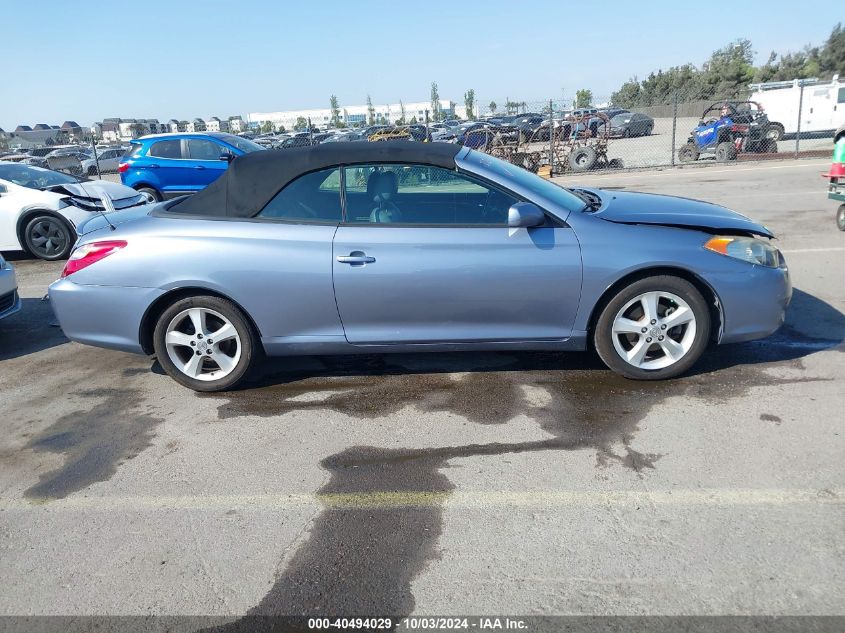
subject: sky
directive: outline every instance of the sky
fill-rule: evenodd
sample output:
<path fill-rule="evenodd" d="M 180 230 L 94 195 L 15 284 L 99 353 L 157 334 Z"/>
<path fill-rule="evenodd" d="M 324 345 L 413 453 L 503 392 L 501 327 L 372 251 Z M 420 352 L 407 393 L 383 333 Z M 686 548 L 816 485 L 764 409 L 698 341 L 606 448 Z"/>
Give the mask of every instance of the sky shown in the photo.
<path fill-rule="evenodd" d="M 475 89 L 476 103 L 572 99 L 577 89 L 589 88 L 601 103 L 627 79 L 688 62 L 702 64 L 712 51 L 742 36 L 751 40 L 761 64 L 772 50 L 785 52 L 823 43 L 838 20 L 845 21 L 845 10 L 837 10 L 838 0 L 804 1 L 775 0 L 720 3 L 683 1 L 603 2 L 465 0 L 453 3 L 367 0 L 351 1 L 157 0 L 128 1 L 0 0 L 0 39 L 6 40 L 0 88 L 0 127 L 8 131 L 20 124 L 76 122 L 86 126 L 105 117 L 179 119 L 327 107 L 333 93 L 343 105 L 359 105 L 371 94 L 374 103 L 428 101 L 432 80 L 438 82 L 440 97 L 462 103 L 465 90 Z"/>

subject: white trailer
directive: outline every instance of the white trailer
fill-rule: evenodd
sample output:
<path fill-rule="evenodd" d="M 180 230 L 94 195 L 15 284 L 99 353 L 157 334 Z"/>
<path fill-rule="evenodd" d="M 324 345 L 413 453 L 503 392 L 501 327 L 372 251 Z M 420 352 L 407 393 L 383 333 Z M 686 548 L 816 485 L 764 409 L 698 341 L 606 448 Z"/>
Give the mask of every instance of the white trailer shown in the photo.
<path fill-rule="evenodd" d="M 840 82 L 838 75 L 834 75 L 832 81 L 823 83 L 816 79 L 809 79 L 751 84 L 752 94 L 749 99 L 758 103 L 762 106 L 771 124 L 772 135 L 777 134 L 779 139 L 786 135 L 794 135 L 798 132 L 799 108 L 801 113 L 800 128 L 801 135 L 832 133 L 845 122 L 845 83 Z M 803 86 L 803 98 L 801 94 Z"/>

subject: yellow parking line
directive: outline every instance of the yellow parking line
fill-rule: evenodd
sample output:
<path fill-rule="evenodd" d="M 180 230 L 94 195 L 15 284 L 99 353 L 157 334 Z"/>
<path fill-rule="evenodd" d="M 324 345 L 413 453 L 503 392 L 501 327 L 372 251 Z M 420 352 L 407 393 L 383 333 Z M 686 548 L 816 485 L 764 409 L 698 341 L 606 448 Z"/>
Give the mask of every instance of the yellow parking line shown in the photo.
<path fill-rule="evenodd" d="M 94 511 L 194 510 L 213 510 L 234 508 L 273 510 L 295 507 L 363 508 L 368 509 L 437 506 L 443 505 L 449 508 L 472 508 L 538 506 L 592 506 L 615 505 L 722 506 L 813 504 L 842 504 L 845 499 L 845 489 L 810 490 L 794 489 L 676 489 L 672 490 L 640 491 L 627 490 L 607 491 L 545 490 L 531 491 L 465 491 L 443 492 L 415 491 L 383 491 L 364 493 L 301 494 L 273 495 L 141 496 L 74 497 L 42 502 L 23 499 L 0 499 L 0 511 L 32 511 L 89 510 Z"/>

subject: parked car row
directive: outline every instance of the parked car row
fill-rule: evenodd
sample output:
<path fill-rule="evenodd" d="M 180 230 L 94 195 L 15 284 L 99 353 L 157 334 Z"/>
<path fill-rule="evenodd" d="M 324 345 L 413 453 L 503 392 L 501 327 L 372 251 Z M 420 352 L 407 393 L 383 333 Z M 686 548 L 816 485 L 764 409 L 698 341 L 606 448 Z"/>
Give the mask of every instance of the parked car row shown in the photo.
<path fill-rule="evenodd" d="M 91 146 L 67 145 L 42 147 L 23 150 L 0 152 L 0 160 L 62 171 L 77 175 L 97 176 L 97 164 L 101 173 L 116 172 L 120 158 L 128 146 L 100 146 L 96 148 L 96 157 Z"/>

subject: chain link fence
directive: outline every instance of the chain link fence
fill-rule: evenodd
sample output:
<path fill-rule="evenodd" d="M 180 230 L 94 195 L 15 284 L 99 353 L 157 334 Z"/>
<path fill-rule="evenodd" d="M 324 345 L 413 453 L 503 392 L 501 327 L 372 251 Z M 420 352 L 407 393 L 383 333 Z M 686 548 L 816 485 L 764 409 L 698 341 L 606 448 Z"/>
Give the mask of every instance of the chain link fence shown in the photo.
<path fill-rule="evenodd" d="M 588 106 L 565 97 L 529 101 L 508 99 L 479 107 L 478 103 L 455 104 L 446 112 L 439 103 L 410 120 L 356 120 L 345 127 L 307 122 L 305 130 L 278 134 L 267 121 L 244 133 L 271 150 L 355 140 L 379 141 L 400 139 L 461 144 L 497 156 L 543 175 L 606 169 L 663 167 L 684 163 L 729 162 L 829 155 L 833 130 L 845 122 L 845 83 L 806 80 L 753 85 L 743 94 L 718 95 L 705 99 L 678 90 L 662 96 L 659 103 L 635 105 L 612 104 L 610 97 L 592 97 Z M 35 141 L 35 131 L 6 135 L 0 142 L 0 160 L 20 162 L 93 178 L 116 173 L 130 138 L 104 144 L 83 128 L 71 134 L 59 129 L 53 136 L 41 131 L 43 142 Z M 132 136 L 142 135 L 132 127 Z"/>

